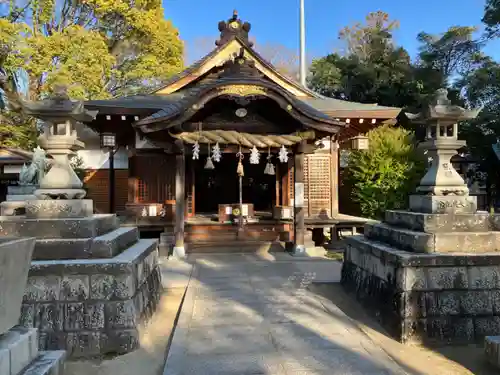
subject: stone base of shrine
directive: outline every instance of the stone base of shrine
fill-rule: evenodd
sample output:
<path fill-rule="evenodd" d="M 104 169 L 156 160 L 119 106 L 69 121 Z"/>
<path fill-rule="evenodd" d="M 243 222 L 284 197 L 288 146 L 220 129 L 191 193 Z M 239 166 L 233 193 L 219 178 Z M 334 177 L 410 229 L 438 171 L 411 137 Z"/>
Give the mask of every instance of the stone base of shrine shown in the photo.
<path fill-rule="evenodd" d="M 347 244 L 345 254 L 341 282 L 346 289 L 355 293 L 358 300 L 370 310 L 370 314 L 377 316 L 384 327 L 398 340 L 405 343 L 412 342 L 432 344 L 481 342 L 485 336 L 500 336 L 500 252 L 476 255 L 460 254 L 420 254 L 399 250 L 368 239 L 362 236 L 354 236 L 346 239 Z"/>
<path fill-rule="evenodd" d="M 67 350 L 70 357 L 89 357 L 106 354 L 121 354 L 135 350 L 138 346 L 138 328 L 148 320 L 156 309 L 160 297 L 161 285 L 158 257 L 157 240 L 143 239 L 113 258 L 97 259 L 32 261 L 22 307 L 20 322 L 23 326 L 38 328 L 39 334 L 39 350 Z"/>

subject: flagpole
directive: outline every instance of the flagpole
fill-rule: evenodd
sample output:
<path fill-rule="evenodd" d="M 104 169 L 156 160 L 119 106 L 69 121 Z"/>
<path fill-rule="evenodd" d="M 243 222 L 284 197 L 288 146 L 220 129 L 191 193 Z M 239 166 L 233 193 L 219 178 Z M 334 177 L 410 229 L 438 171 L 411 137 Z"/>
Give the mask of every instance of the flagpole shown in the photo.
<path fill-rule="evenodd" d="M 306 87 L 306 60 L 305 39 L 305 22 L 304 7 L 305 9 L 304 2 L 306 0 L 300 0 L 300 82 L 302 86 Z"/>

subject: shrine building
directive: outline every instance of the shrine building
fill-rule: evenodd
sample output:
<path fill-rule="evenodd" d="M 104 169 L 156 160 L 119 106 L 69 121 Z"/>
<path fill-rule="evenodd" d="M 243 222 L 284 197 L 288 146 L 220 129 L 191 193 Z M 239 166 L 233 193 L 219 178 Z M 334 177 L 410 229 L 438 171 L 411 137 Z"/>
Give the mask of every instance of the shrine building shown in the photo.
<path fill-rule="evenodd" d="M 388 122 L 395 122 L 401 109 L 323 97 L 282 74 L 252 48 L 253 43 L 249 40 L 250 24 L 238 19 L 236 12 L 231 19 L 219 23 L 220 36 L 213 51 L 149 94 L 85 102 L 85 109 L 99 111 L 96 119 L 86 125 L 101 135 L 102 145 L 114 151 L 125 150 L 128 160 L 125 178 L 117 179 L 110 162 L 109 186 L 98 192 L 91 182 L 89 196 L 103 207 L 111 202 L 110 211 L 118 211 L 118 199 L 122 200 L 124 223 L 163 230 L 168 241 L 178 250 L 195 251 L 223 244 L 242 246 L 289 241 L 299 250 L 304 246 L 304 229 L 315 223 L 332 224 L 338 215 L 338 188 L 339 148 L 366 148 L 366 137 L 359 137 L 375 127 Z"/>

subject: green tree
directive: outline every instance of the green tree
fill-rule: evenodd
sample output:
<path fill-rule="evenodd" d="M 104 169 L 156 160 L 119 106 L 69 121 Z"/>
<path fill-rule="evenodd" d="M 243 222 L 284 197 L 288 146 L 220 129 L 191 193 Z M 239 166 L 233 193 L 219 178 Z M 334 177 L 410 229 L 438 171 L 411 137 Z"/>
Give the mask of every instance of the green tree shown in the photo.
<path fill-rule="evenodd" d="M 346 54 L 342 55 L 335 53 L 313 61 L 309 83 L 313 89 L 327 96 L 353 101 L 400 107 L 414 107 L 420 102 L 423 86 L 420 80 L 416 79 L 415 70 L 411 63 L 409 55 L 406 50 L 393 44 L 392 32 L 398 27 L 399 23 L 393 20 L 384 12 L 376 12 L 368 15 L 364 24 L 358 23 L 351 27 L 344 28 L 339 34 L 339 38 L 344 42 Z"/>
<path fill-rule="evenodd" d="M 17 104 L 22 96 L 19 86 L 12 85 L 13 78 L 20 69 L 27 73 L 25 97 L 30 100 L 39 100 L 52 91 L 56 85 L 66 85 L 71 97 L 78 99 L 98 99 L 135 93 L 154 83 L 160 82 L 182 69 L 183 44 L 175 27 L 163 17 L 164 11 L 160 0 L 140 0 L 132 2 L 121 0 L 39 0 L 35 1 L 14 0 L 0 5 L 0 69 L 4 77 L 0 84 L 0 88 L 12 112 L 19 109 Z M 12 122 L 18 126 L 34 126 L 33 122 L 13 116 Z"/>
<path fill-rule="evenodd" d="M 416 37 L 420 44 L 419 59 L 418 63 L 421 68 L 438 72 L 442 76 L 439 77 L 444 85 L 455 76 L 462 76 L 473 70 L 483 59 L 481 52 L 482 43 L 476 40 L 473 35 L 478 29 L 474 27 L 453 26 L 443 33 L 439 35 L 435 35 L 422 32 Z"/>
<path fill-rule="evenodd" d="M 344 27 L 339 33 L 339 39 L 345 43 L 346 56 L 356 56 L 362 61 L 372 61 L 384 56 L 386 53 L 390 53 L 394 48 L 393 46 L 392 33 L 399 28 L 399 22 L 396 20 L 391 20 L 388 14 L 381 11 L 369 13 L 365 19 L 365 23 L 355 23 L 354 25 Z"/>
<path fill-rule="evenodd" d="M 415 149 L 415 144 L 413 135 L 410 131 L 388 125 L 384 125 L 371 131 L 367 134 L 370 144 L 369 150 L 351 151 L 346 176 L 346 181 L 352 188 L 352 199 L 359 203 L 362 214 L 368 218 L 381 219 L 385 211 L 389 209 L 402 209 L 407 207 L 408 196 L 414 191 L 425 169 L 425 162 L 422 153 Z"/>
<path fill-rule="evenodd" d="M 489 205 L 493 204 L 493 198 L 498 198 L 498 192 L 500 188 L 500 163 L 491 146 L 496 143 L 500 138 L 500 64 L 489 58 L 483 61 L 482 65 L 462 78 L 457 84 L 457 87 L 461 89 L 466 100 L 467 106 L 475 108 L 482 107 L 481 111 L 476 119 L 466 122 L 461 125 L 461 137 L 467 141 L 467 147 L 469 152 L 479 163 L 478 173 L 471 176 L 473 178 L 486 177 L 485 183 L 487 188 L 488 198 Z"/>
<path fill-rule="evenodd" d="M 500 1 L 496 0 L 487 0 L 485 5 L 485 9 L 484 14 L 482 21 L 486 26 L 487 37 L 491 38 L 500 36 Z"/>

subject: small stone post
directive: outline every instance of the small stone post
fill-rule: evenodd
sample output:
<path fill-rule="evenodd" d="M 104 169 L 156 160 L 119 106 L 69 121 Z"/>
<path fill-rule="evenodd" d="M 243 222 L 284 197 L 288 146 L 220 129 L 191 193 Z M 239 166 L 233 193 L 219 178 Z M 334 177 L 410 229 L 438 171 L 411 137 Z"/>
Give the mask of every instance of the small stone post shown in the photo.
<path fill-rule="evenodd" d="M 460 148 L 466 145 L 466 141 L 458 140 L 458 122 L 475 118 L 480 110 L 467 110 L 461 107 L 452 105 L 446 89 L 439 89 L 436 93 L 434 102 L 423 113 L 416 115 L 408 114 L 409 118 L 417 123 L 424 123 L 427 127 L 426 141 L 421 143 L 420 147 L 427 150 L 429 155 L 432 159 L 432 163 L 429 169 L 422 179 L 417 189 L 417 194 L 410 196 L 410 210 L 415 212 L 430 213 L 474 213 L 477 209 L 477 201 L 476 197 L 469 196 L 469 190 L 463 179 L 454 168 L 451 163 L 451 157 L 455 155 Z"/>

